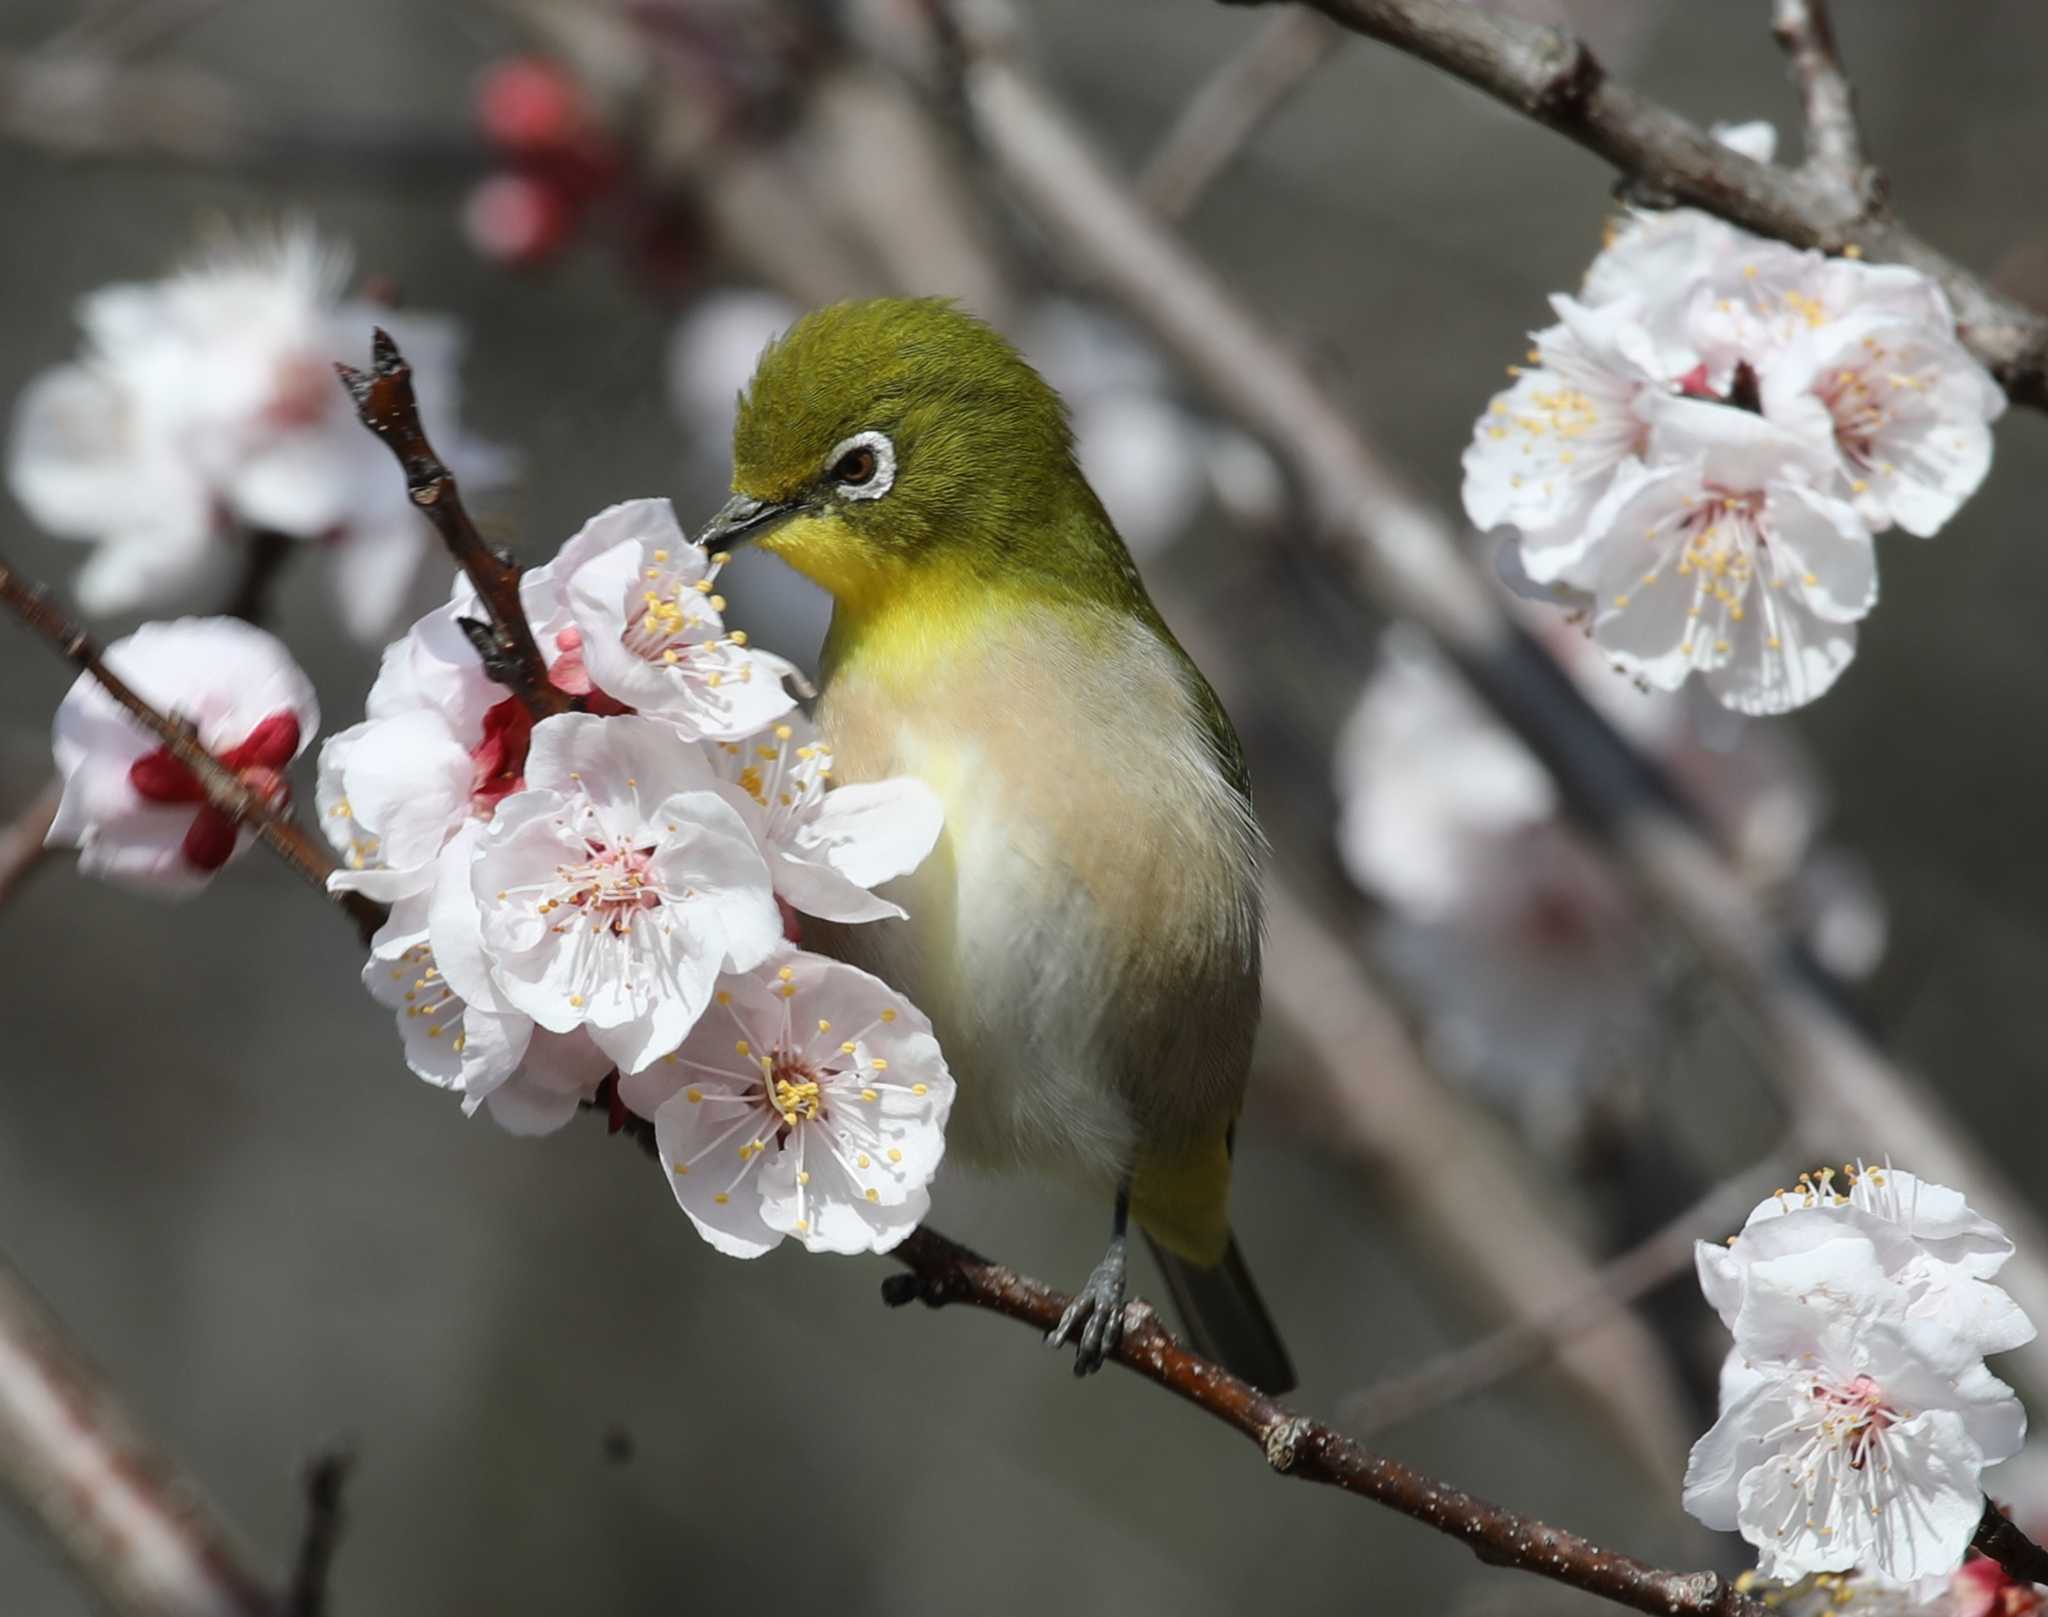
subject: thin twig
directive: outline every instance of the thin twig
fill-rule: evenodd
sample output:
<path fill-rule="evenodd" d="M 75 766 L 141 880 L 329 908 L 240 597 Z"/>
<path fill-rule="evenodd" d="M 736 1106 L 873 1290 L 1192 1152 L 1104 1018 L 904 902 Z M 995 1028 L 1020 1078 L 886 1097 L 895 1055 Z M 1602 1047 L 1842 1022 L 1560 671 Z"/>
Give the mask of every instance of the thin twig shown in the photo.
<path fill-rule="evenodd" d="M 1774 0 L 1773 34 L 1788 56 L 1798 82 L 1805 116 L 1805 167 L 1814 177 L 1839 188 L 1843 202 L 1853 207 L 1868 204 L 1875 178 L 1867 169 L 1851 84 L 1840 62 L 1827 0 Z"/>
<path fill-rule="evenodd" d="M 1602 157 L 1647 192 L 1707 211 L 1758 233 L 1832 253 L 1853 249 L 1869 259 L 1907 264 L 1941 283 L 1955 310 L 1961 339 L 1995 374 L 2015 403 L 2048 409 L 2048 316 L 2026 307 L 1912 232 L 1892 215 L 1874 186 L 1857 198 L 1813 173 L 1757 163 L 1723 146 L 1695 123 L 1610 78 L 1585 43 L 1566 32 L 1452 0 L 1310 0 L 1323 13 L 1347 27 L 1438 67 Z M 1272 0 L 1226 0 L 1234 4 L 1264 4 Z"/>
<path fill-rule="evenodd" d="M 1291 8 L 1273 17 L 1195 93 L 1145 165 L 1136 182 L 1140 195 L 1168 219 L 1182 219 L 1239 151 L 1334 52 L 1345 36 L 1339 27 L 1315 11 Z"/>
<path fill-rule="evenodd" d="M 1343 1424 L 1364 1440 L 1467 1399 L 1516 1373 L 1542 1363 L 1560 1347 L 1601 1324 L 1691 1266 L 1696 1241 L 1735 1227 L 1758 1199 L 1756 1185 L 1776 1183 L 1790 1160 L 1771 1158 L 1726 1179 L 1642 1241 L 1603 1265 L 1589 1285 L 1564 1292 L 1544 1316 L 1517 1322 L 1435 1358 L 1406 1374 L 1388 1377 L 1344 1400 L 1339 1412 Z"/>
<path fill-rule="evenodd" d="M 1486 1563 L 1543 1576 L 1640 1611 L 1684 1617 L 1767 1617 L 1766 1609 L 1711 1572 L 1685 1573 L 1663 1570 L 1478 1498 L 1369 1451 L 1332 1428 L 1303 1416 L 1185 1348 L 1158 1323 L 1149 1305 L 1131 1303 L 1116 1360 L 1236 1430 L 1256 1444 L 1277 1473 L 1340 1488 L 1402 1513 L 1463 1543 Z M 983 1258 L 928 1228 L 919 1228 L 891 1253 L 912 1272 L 884 1281 L 883 1298 L 894 1307 L 920 1300 L 932 1307 L 966 1303 L 1047 1331 L 1056 1324 L 1070 1299 L 1032 1279 Z"/>
<path fill-rule="evenodd" d="M 461 620 L 492 679 L 513 691 L 537 718 L 566 712 L 573 707 L 573 698 L 550 682 L 547 664 L 524 613 L 519 597 L 520 566 L 486 544 L 463 506 L 455 478 L 429 443 L 418 409 L 410 367 L 389 334 L 380 328 L 373 333 L 373 363 L 367 373 L 345 364 L 335 365 L 364 425 L 384 442 L 402 466 L 411 500 L 432 522 L 452 557 L 474 585 L 490 621 Z"/>
<path fill-rule="evenodd" d="M 115 702 L 160 740 L 171 756 L 194 776 L 210 805 L 249 830 L 296 873 L 348 913 L 367 936 L 383 923 L 385 908 L 354 893 L 328 893 L 327 880 L 338 868 L 334 859 L 291 818 L 222 763 L 202 744 L 192 729 L 155 708 L 107 666 L 94 640 L 49 600 L 46 593 L 0 561 L 0 602 L 70 662 L 95 680 Z"/>
<path fill-rule="evenodd" d="M 1972 1542 L 1972 1547 L 2004 1569 L 2008 1575 L 2023 1584 L 2048 1584 L 2048 1552 L 2015 1525 L 1993 1501 L 1987 1499 L 1984 1512 Z"/>
<path fill-rule="evenodd" d="M 331 1568 L 346 1522 L 343 1501 L 344 1488 L 354 1463 L 352 1455 L 341 1450 L 318 1456 L 305 1470 L 306 1515 L 286 1608 L 287 1617 L 324 1617 Z"/>
<path fill-rule="evenodd" d="M 46 853 L 46 839 L 62 798 L 62 781 L 50 780 L 0 834 L 0 905 L 4 905 L 16 889 L 41 863 Z"/>
<path fill-rule="evenodd" d="M 272 1590 L 246 1567 L 239 1545 L 205 1499 L 196 1482 L 141 1433 L 105 1382 L 9 1263 L 0 1257 L 0 1484 L 46 1529 L 104 1605 L 125 1617 L 275 1617 L 280 1607 Z"/>

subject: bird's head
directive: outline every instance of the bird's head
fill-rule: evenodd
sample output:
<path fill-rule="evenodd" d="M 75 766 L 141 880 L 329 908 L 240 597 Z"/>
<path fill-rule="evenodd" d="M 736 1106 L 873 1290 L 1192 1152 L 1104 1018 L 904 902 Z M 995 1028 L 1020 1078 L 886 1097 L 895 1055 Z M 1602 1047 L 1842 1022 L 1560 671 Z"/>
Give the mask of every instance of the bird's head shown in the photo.
<path fill-rule="evenodd" d="M 1076 465 L 1066 412 L 1057 394 L 992 327 L 939 299 L 888 299 L 832 305 L 808 314 L 765 351 L 739 405 L 734 438 L 734 496 L 704 531 L 703 540 L 713 551 L 755 541 L 855 608 L 925 578 L 982 583 L 1040 583 L 1065 590 L 1135 587 L 1128 559 Z"/>

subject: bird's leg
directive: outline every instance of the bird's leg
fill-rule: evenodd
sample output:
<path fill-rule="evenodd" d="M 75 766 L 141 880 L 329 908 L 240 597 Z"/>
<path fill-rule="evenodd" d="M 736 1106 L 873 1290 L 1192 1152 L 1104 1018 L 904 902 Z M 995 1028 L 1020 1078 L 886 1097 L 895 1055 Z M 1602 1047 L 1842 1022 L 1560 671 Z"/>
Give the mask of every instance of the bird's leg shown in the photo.
<path fill-rule="evenodd" d="M 1080 1334 L 1074 1340 L 1076 1377 L 1092 1374 L 1114 1355 L 1123 1335 L 1126 1297 L 1126 1243 L 1131 1184 L 1128 1173 L 1119 1183 L 1114 1205 L 1112 1238 L 1104 1255 L 1046 1340 L 1054 1348 L 1066 1346 L 1078 1326 Z"/>

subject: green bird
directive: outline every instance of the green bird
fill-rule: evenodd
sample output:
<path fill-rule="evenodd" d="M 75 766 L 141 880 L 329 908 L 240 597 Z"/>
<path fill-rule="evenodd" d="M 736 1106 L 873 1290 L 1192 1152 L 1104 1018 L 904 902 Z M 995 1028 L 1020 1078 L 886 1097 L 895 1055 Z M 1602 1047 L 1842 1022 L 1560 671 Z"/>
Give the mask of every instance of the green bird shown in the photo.
<path fill-rule="evenodd" d="M 840 782 L 916 775 L 942 798 L 946 830 L 925 864 L 889 889 L 909 919 L 837 928 L 806 920 L 805 941 L 895 984 L 928 1014 L 959 1081 L 948 1146 L 971 1164 L 1037 1170 L 1114 1198 L 1112 1242 L 1049 1342 L 1075 1345 L 1077 1375 L 1099 1369 L 1123 1331 L 1127 1218 L 1150 1236 L 1190 1335 L 1202 1349 L 1269 1392 L 1293 1385 L 1291 1365 L 1234 1244 L 1227 1217 L 1232 1131 L 1242 1103 L 1259 1011 L 1261 847 L 1239 741 L 1215 694 L 1161 619 L 1105 510 L 1078 467 L 1065 406 L 1050 386 L 992 328 L 937 299 L 838 304 L 809 314 L 766 350 L 738 407 L 732 497 L 701 535 L 714 551 L 756 542 L 829 591 L 835 608 L 822 656 L 818 719 Z"/>

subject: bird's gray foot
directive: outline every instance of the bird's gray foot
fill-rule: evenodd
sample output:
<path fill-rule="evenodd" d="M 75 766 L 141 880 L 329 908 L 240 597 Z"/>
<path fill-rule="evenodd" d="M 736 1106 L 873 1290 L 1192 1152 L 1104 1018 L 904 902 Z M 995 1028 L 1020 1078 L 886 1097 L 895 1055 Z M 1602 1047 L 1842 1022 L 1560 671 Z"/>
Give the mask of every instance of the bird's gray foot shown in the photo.
<path fill-rule="evenodd" d="M 1095 1373 L 1115 1353 L 1123 1337 L 1126 1296 L 1126 1246 L 1124 1234 L 1116 1234 L 1104 1255 L 1055 1328 L 1046 1337 L 1048 1347 L 1061 1348 L 1072 1342 L 1075 1349 L 1074 1374 L 1080 1378 Z"/>

